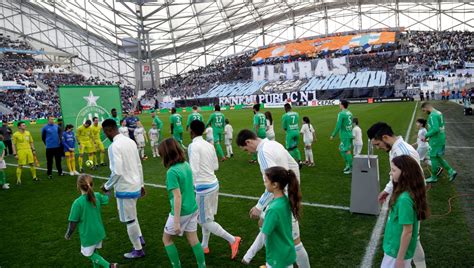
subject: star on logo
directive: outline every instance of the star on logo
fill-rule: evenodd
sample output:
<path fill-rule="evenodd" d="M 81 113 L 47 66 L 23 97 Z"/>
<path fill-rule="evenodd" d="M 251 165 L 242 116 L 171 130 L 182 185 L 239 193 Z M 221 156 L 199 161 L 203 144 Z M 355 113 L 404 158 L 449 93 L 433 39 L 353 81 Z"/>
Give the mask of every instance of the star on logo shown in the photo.
<path fill-rule="evenodd" d="M 97 105 L 96 101 L 101 97 L 97 96 L 94 96 L 92 92 L 93 91 L 90 91 L 89 96 L 85 97 L 83 97 L 88 103 L 87 102 L 87 106 L 97 106 Z"/>

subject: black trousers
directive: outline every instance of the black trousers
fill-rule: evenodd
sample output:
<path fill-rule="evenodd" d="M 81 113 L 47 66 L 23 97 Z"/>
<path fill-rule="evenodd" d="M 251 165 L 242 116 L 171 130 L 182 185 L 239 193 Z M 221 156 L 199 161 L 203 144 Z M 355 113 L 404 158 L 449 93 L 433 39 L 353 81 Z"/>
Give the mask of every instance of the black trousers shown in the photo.
<path fill-rule="evenodd" d="M 56 163 L 56 167 L 58 171 L 58 174 L 62 174 L 61 155 L 61 148 L 59 147 L 55 148 L 48 148 L 46 149 L 47 169 L 47 176 L 52 175 L 52 171 L 53 159 L 53 157 Z"/>
<path fill-rule="evenodd" d="M 5 148 L 5 155 L 13 155 L 12 142 L 11 140 L 4 140 Z"/>

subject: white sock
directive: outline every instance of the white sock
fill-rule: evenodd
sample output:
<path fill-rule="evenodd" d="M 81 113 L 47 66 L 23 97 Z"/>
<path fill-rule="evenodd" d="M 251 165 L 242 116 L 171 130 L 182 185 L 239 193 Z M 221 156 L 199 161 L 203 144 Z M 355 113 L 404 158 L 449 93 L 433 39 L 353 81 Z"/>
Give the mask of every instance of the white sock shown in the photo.
<path fill-rule="evenodd" d="M 312 149 L 310 149 L 308 150 L 308 154 L 310 161 L 309 159 L 310 163 L 314 163 L 314 161 Z"/>
<path fill-rule="evenodd" d="M 260 231 L 255 239 L 255 240 L 251 246 L 247 251 L 243 258 L 247 263 L 251 263 L 250 262 L 259 250 L 262 249 L 265 244 L 265 235 L 261 232 Z"/>
<path fill-rule="evenodd" d="M 297 245 L 295 245 L 296 255 L 296 264 L 297 264 L 299 268 L 308 268 L 310 267 L 309 258 L 307 253 L 304 247 L 302 242 Z"/>
<path fill-rule="evenodd" d="M 138 219 L 139 218 L 135 219 L 135 223 L 136 223 L 138 227 L 138 231 L 140 238 L 142 235 L 142 234 L 140 226 Z"/>
<path fill-rule="evenodd" d="M 142 248 L 139 237 L 140 237 L 141 232 L 139 226 L 135 220 L 133 223 L 127 224 L 127 232 L 130 240 L 135 250 L 141 250 Z"/>
<path fill-rule="evenodd" d="M 231 244 L 235 242 L 235 237 L 230 234 L 217 223 L 215 222 L 210 222 L 202 224 L 203 228 L 205 228 L 210 232 L 213 234 L 218 236 L 226 240 Z"/>
<path fill-rule="evenodd" d="M 230 153 L 233 154 L 233 150 L 232 145 L 229 145 Z"/>
<path fill-rule="evenodd" d="M 423 248 L 419 239 L 417 241 L 417 245 L 415 249 L 415 252 L 413 257 L 413 261 L 416 267 L 417 268 L 426 268 L 425 255 Z"/>
<path fill-rule="evenodd" d="M 210 231 L 208 230 L 203 226 L 202 229 L 202 239 L 201 244 L 202 248 L 207 248 L 208 246 L 208 244 L 210 236 Z"/>

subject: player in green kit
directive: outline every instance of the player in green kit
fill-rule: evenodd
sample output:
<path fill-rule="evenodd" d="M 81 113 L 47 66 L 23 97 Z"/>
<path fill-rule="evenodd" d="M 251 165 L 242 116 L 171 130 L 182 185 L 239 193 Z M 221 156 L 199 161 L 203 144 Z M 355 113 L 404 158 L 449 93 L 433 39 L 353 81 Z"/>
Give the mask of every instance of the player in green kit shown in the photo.
<path fill-rule="evenodd" d="M 174 138 L 180 143 L 183 148 L 185 148 L 185 146 L 183 144 L 183 134 L 182 117 L 181 115 L 176 113 L 176 108 L 172 107 L 171 110 L 170 122 L 171 124 L 170 129 L 171 127 L 171 133 Z"/>
<path fill-rule="evenodd" d="M 448 163 L 443 157 L 445 153 L 446 135 L 445 133 L 444 118 L 443 114 L 439 111 L 433 108 L 431 104 L 427 102 L 424 102 L 421 107 L 423 112 L 429 115 L 427 121 L 428 131 L 425 135 L 425 139 L 424 141 L 428 140 L 430 148 L 429 153 L 432 165 L 432 176 L 425 181 L 428 183 L 437 183 L 438 177 L 442 171 L 441 167 L 448 171 L 449 181 L 451 182 L 457 177 L 457 173 Z"/>
<path fill-rule="evenodd" d="M 226 160 L 221 144 L 221 142 L 224 130 L 225 124 L 225 119 L 224 115 L 220 112 L 220 105 L 216 104 L 218 105 L 215 105 L 215 111 L 210 117 L 206 125 L 206 127 L 211 126 L 213 130 L 214 146 L 215 144 L 217 155 L 221 158 L 221 162 Z"/>
<path fill-rule="evenodd" d="M 162 140 L 162 136 L 161 131 L 163 128 L 163 123 L 158 116 L 157 114 L 156 116 L 156 111 L 153 111 L 151 114 L 152 119 L 152 123 L 155 123 L 156 127 L 158 129 L 159 135 L 159 139 L 157 140 L 161 141 Z"/>
<path fill-rule="evenodd" d="M 198 108 L 197 106 L 193 106 L 192 109 L 193 110 L 191 114 L 189 114 L 187 121 L 186 127 L 186 131 L 188 131 L 191 123 L 192 121 L 196 120 L 200 121 L 204 123 L 203 118 L 203 116 L 198 112 Z"/>
<path fill-rule="evenodd" d="M 253 126 L 257 135 L 258 138 L 265 139 L 266 137 L 266 118 L 264 114 L 259 112 L 260 110 L 260 104 L 255 104 L 253 107 L 254 116 L 253 119 Z M 252 160 L 248 161 L 251 163 L 256 163 L 257 161 L 257 153 L 252 153 Z"/>
<path fill-rule="evenodd" d="M 340 100 L 340 106 L 341 112 L 339 112 L 337 121 L 336 126 L 330 137 L 331 141 L 339 132 L 341 142 L 339 146 L 339 151 L 345 162 L 344 174 L 350 174 L 352 171 L 352 156 L 351 152 L 352 142 L 353 137 L 352 134 L 352 113 L 348 110 L 349 102 L 346 100 Z"/>
<path fill-rule="evenodd" d="M 181 267 L 178 250 L 173 241 L 176 236 L 182 236 L 185 234 L 195 256 L 198 268 L 206 267 L 203 249 L 197 236 L 198 214 L 198 209 L 194 189 L 192 170 L 188 162 L 185 161 L 185 155 L 179 144 L 173 138 L 168 138 L 159 144 L 159 154 L 161 155 L 164 167 L 168 169 L 166 175 L 166 186 L 171 208 L 167 221 L 164 228 L 162 240 L 164 244 L 166 252 L 173 268 L 177 268 Z"/>
<path fill-rule="evenodd" d="M 282 117 L 282 126 L 286 134 L 286 148 L 292 157 L 297 161 L 301 168 L 302 165 L 301 160 L 301 154 L 298 148 L 299 141 L 300 137 L 299 130 L 299 113 L 292 111 L 292 106 L 288 103 L 284 104 L 285 113 Z"/>
<path fill-rule="evenodd" d="M 121 119 L 117 114 L 117 112 L 116 108 L 113 108 L 111 111 L 111 115 L 113 115 L 109 118 L 112 119 L 116 122 L 116 123 L 118 127 L 120 127 L 120 123 Z"/>

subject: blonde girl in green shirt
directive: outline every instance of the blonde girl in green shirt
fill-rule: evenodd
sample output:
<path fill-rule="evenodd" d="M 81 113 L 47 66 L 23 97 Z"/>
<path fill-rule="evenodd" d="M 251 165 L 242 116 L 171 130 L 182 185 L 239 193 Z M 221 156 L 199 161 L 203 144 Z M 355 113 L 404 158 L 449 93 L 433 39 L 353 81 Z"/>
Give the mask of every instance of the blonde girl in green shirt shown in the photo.
<path fill-rule="evenodd" d="M 429 211 L 426 198 L 426 192 L 424 178 L 423 174 L 418 162 L 410 156 L 406 155 L 402 155 L 392 159 L 390 174 L 393 180 L 394 188 L 389 204 L 390 212 L 385 228 L 383 244 L 384 256 L 381 267 L 385 268 L 400 267 L 411 267 L 411 263 L 416 249 L 419 230 L 419 221 L 426 219 L 429 215 Z"/>
<path fill-rule="evenodd" d="M 204 253 L 197 235 L 197 225 L 198 209 L 195 195 L 192 172 L 190 165 L 185 160 L 185 154 L 180 144 L 174 138 L 168 138 L 160 143 L 158 150 L 164 165 L 167 169 L 166 180 L 166 186 L 168 193 L 171 209 L 166 223 L 164 229 L 162 238 L 166 252 L 173 268 L 181 267 L 178 251 L 173 241 L 173 236 L 182 236 L 184 232 L 188 241 L 191 246 L 199 268 L 206 267 Z"/>
<path fill-rule="evenodd" d="M 65 235 L 65 239 L 70 240 L 77 226 L 79 227 L 79 233 L 81 245 L 81 253 L 92 261 L 94 267 L 117 267 L 117 263 L 109 263 L 101 256 L 99 254 L 97 250 L 102 248 L 102 241 L 105 237 L 105 231 L 101 216 L 101 209 L 102 205 L 107 205 L 109 200 L 108 196 L 93 191 L 93 178 L 89 175 L 83 174 L 78 177 L 77 184 L 77 189 L 81 192 L 81 196 L 79 197 L 73 202 L 68 220 L 69 220 L 69 224 L 68 229 Z"/>
<path fill-rule="evenodd" d="M 281 268 L 292 267 L 296 260 L 296 253 L 292 233 L 292 215 L 298 220 L 300 219 L 301 207 L 301 200 L 302 198 L 298 180 L 294 172 L 281 167 L 277 166 L 265 169 L 265 179 L 264 183 L 267 191 L 272 193 L 274 198 L 268 206 L 265 212 L 265 220 L 262 227 L 262 232 L 265 236 L 266 254 L 266 268 Z"/>

